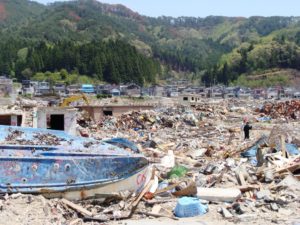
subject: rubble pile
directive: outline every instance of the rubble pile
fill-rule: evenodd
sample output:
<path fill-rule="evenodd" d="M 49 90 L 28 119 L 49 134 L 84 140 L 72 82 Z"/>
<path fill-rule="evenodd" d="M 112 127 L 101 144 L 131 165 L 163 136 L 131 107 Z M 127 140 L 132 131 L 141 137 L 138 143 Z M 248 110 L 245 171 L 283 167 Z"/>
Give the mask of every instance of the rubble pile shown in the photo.
<path fill-rule="evenodd" d="M 46 145 L 53 146 L 60 145 L 63 143 L 61 142 L 66 142 L 66 140 L 49 133 L 47 134 L 37 133 L 33 134 L 33 137 L 29 139 L 24 138 L 23 136 L 24 132 L 18 130 L 14 130 L 12 127 L 9 131 L 8 135 L 5 138 L 5 144 L 16 145 Z"/>
<path fill-rule="evenodd" d="M 18 130 L 9 129 L 10 132 L 5 139 L 6 142 L 11 143 L 22 136 L 23 132 Z"/>
<path fill-rule="evenodd" d="M 196 111 L 200 111 L 201 113 L 201 119 L 203 116 L 205 117 L 217 119 L 217 118 L 221 119 L 225 119 L 226 118 L 225 116 L 230 110 L 231 109 L 227 106 L 218 105 L 212 105 L 208 103 L 206 103 L 199 105 L 195 106 Z"/>
<path fill-rule="evenodd" d="M 42 196 L 25 195 L 18 193 L 19 194 L 5 195 L 0 198 L 0 224 L 4 225 L 17 224 L 25 224 L 38 225 L 43 224 L 48 225 L 65 224 L 69 221 L 72 221 L 72 219 L 68 213 L 68 209 L 63 207 L 58 200 L 50 200 L 46 199 Z"/>
<path fill-rule="evenodd" d="M 180 107 L 175 109 L 169 108 L 156 111 L 152 110 L 149 110 L 141 112 L 133 112 L 121 115 L 119 118 L 110 117 L 106 117 L 99 125 L 107 129 L 110 128 L 116 128 L 120 130 L 124 130 L 133 129 L 137 130 L 141 129 L 145 130 L 149 129 L 162 128 L 167 128 L 165 127 L 171 128 L 175 127 L 179 123 L 184 122 L 194 126 L 197 122 L 198 118 L 190 112 L 183 108 L 184 107 Z"/>
<path fill-rule="evenodd" d="M 40 134 L 38 133 L 34 135 L 34 139 L 33 141 L 34 145 L 59 145 L 62 143 L 60 142 L 65 142 L 66 140 L 62 138 L 60 138 L 54 135 L 50 134 Z"/>
<path fill-rule="evenodd" d="M 299 119 L 300 117 L 300 100 L 290 100 L 292 101 L 279 102 L 275 103 L 269 102 L 265 103 L 261 109 L 257 109 L 256 111 L 259 112 L 269 115 L 273 118 L 286 117 L 284 118 Z"/>
<path fill-rule="evenodd" d="M 184 197 L 200 199 L 199 212 L 194 212 L 190 215 L 200 215 L 206 213 L 203 217 L 212 220 L 221 220 L 225 219 L 232 222 L 248 222 L 256 220 L 281 223 L 291 221 L 299 212 L 299 188 L 291 188 L 299 185 L 299 155 L 293 155 L 298 151 L 297 139 L 298 125 L 290 124 L 284 128 L 281 124 L 276 127 L 276 120 L 269 123 L 253 119 L 253 125 L 256 129 L 252 131 L 251 140 L 244 142 L 241 130 L 242 121 L 245 117 L 256 118 L 251 113 L 258 104 L 242 104 L 227 103 L 223 104 L 205 104 L 194 108 L 182 107 L 161 109 L 127 113 L 119 117 L 106 117 L 98 124 L 92 124 L 86 127 L 90 136 L 99 139 L 115 137 L 123 137 L 135 142 L 141 151 L 156 168 L 156 175 L 152 178 L 152 186 L 155 190 L 147 189 L 137 208 L 131 218 L 164 217 L 175 219 L 184 215 L 178 200 Z M 82 203 L 81 206 L 97 214 L 95 221 L 105 221 L 115 219 L 126 219 L 132 211 L 131 205 L 136 199 L 135 193 L 127 194 L 125 198 L 111 200 L 108 205 L 95 201 Z M 249 152 L 250 156 L 244 156 L 240 154 Z M 291 148 L 293 144 L 292 154 L 287 153 Z M 281 148 L 284 142 L 287 147 Z"/>
<path fill-rule="evenodd" d="M 98 125 L 82 112 L 78 118 L 80 134 L 100 140 L 116 137 L 125 138 L 137 144 L 139 151 L 147 157 L 152 164 L 153 172 L 151 179 L 139 193 L 133 193 L 126 191 L 105 199 L 93 199 L 75 202 L 71 202 L 65 199 L 57 199 L 47 200 L 39 196 L 30 197 L 37 205 L 27 202 L 28 195 L 21 195 L 16 199 L 11 196 L 2 198 L 1 203 L 3 207 L 0 211 L 0 224 L 7 224 L 3 221 L 10 216 L 14 210 L 11 205 L 23 204 L 27 207 L 38 207 L 37 213 L 40 217 L 45 217 L 45 221 L 39 224 L 62 224 L 66 222 L 70 224 L 99 224 L 116 220 L 152 218 L 164 217 L 170 220 L 176 220 L 187 217 L 200 216 L 202 221 L 208 221 L 216 224 L 223 223 L 291 224 L 299 221 L 300 203 L 300 175 L 299 137 L 300 127 L 297 121 L 284 126 L 274 119 L 269 123 L 253 119 L 250 140 L 245 140 L 242 131 L 243 118 L 254 118 L 253 111 L 260 103 L 238 101 L 228 102 L 224 101 L 219 104 L 204 103 L 194 108 L 180 106 L 172 108 L 167 108 L 127 113 L 117 117 L 106 116 Z M 277 107 L 280 103 L 272 103 L 272 105 L 265 105 L 262 112 L 275 118 L 292 115 L 289 110 L 282 111 L 281 107 Z M 41 137 L 36 137 L 44 143 L 56 144 L 62 141 L 48 135 Z M 290 101 L 292 110 L 296 116 L 299 110 L 297 101 Z M 21 134 L 12 131 L 7 141 L 20 138 Z M 24 218 L 20 211 L 15 219 Z M 17 199 L 22 199 L 22 203 L 17 203 Z"/>

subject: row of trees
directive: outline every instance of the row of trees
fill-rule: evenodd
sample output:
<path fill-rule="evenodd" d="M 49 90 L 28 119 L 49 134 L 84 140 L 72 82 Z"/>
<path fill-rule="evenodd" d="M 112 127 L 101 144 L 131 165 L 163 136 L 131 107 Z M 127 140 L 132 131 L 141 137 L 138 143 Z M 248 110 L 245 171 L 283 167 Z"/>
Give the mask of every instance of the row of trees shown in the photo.
<path fill-rule="evenodd" d="M 58 83 L 63 83 L 67 85 L 76 84 L 88 84 L 86 83 L 93 84 L 98 84 L 99 82 L 100 81 L 84 75 L 80 75 L 76 72 L 78 71 L 73 71 L 70 73 L 69 73 L 64 69 L 61 70 L 57 72 L 50 72 L 48 71 L 44 73 L 43 72 L 39 72 L 35 74 L 32 78 L 33 80 L 38 81 L 46 81 L 50 83 L 50 86 L 52 86 Z"/>
<path fill-rule="evenodd" d="M 50 45 L 45 42 L 40 42 L 37 44 L 31 44 L 27 47 L 19 50 L 22 46 L 27 46 L 25 43 L 19 43 L 0 46 L 1 50 L 0 57 L 0 73 L 5 74 L 9 74 L 19 79 L 29 78 L 34 74 L 38 72 L 55 71 L 59 71 L 65 68 L 68 72 L 75 71 L 79 74 L 86 75 L 100 81 L 104 81 L 112 83 L 133 82 L 140 84 L 155 82 L 156 78 L 161 72 L 159 62 L 140 54 L 135 48 L 121 41 L 96 42 L 92 42 L 84 44 L 80 44 L 70 41 L 65 41 Z"/>

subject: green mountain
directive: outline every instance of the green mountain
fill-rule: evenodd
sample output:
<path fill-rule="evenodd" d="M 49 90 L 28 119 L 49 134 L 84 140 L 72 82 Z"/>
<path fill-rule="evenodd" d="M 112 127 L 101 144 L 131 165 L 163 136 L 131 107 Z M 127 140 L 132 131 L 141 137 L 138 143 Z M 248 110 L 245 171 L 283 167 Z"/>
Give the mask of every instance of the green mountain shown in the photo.
<path fill-rule="evenodd" d="M 91 43 L 111 40 L 129 44 L 137 48 L 136 57 L 144 58 L 151 61 L 156 69 L 151 69 L 153 78 L 149 79 L 149 74 L 144 81 L 149 82 L 168 77 L 174 71 L 184 74 L 192 74 L 194 79 L 201 79 L 206 85 L 215 81 L 226 83 L 234 81 L 241 75 L 245 76 L 275 68 L 283 68 L 300 69 L 300 17 L 263 17 L 237 18 L 214 16 L 204 18 L 184 17 L 175 18 L 169 17 L 163 17 L 153 18 L 141 15 L 121 5 L 114 5 L 104 4 L 94 0 L 81 0 L 55 3 L 46 6 L 26 0 L 0 0 L 0 26 L 4 27 L 0 33 L 0 46 L 1 52 L 11 51 L 1 58 L 0 71 L 8 73 L 21 79 L 23 70 L 30 69 L 34 72 L 53 70 L 59 70 L 66 66 L 68 71 L 76 69 L 81 73 L 111 82 L 121 82 L 129 79 L 124 78 L 113 80 L 103 77 L 105 69 L 112 57 L 108 56 L 98 57 L 102 69 L 93 70 L 93 66 L 87 65 L 57 63 L 57 67 L 48 62 L 52 56 L 42 53 L 38 46 L 48 46 L 42 50 L 47 51 L 55 46 L 86 46 Z M 41 62 L 29 62 L 29 53 L 38 52 L 34 59 Z M 128 72 L 133 74 L 132 69 L 124 70 L 121 64 L 118 69 L 118 74 Z M 163 67 L 162 71 L 158 71 L 155 59 L 159 60 Z M 75 52 L 82 58 L 82 53 Z M 92 58 L 96 54 L 87 56 Z M 73 59 L 69 61 L 77 61 Z"/>
<path fill-rule="evenodd" d="M 28 25 L 29 22 L 44 11 L 46 7 L 43 5 L 32 1 L 12 0 L 0 0 L 0 27 L 4 28 L 8 27 L 8 28 L 14 25 Z"/>

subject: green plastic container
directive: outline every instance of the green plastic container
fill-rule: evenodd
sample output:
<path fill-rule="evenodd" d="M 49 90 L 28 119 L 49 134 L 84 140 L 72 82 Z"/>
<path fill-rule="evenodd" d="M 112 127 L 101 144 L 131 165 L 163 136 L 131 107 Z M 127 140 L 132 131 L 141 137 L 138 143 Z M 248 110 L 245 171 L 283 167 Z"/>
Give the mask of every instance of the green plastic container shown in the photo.
<path fill-rule="evenodd" d="M 172 169 L 168 174 L 168 178 L 170 179 L 183 177 L 188 171 L 188 169 L 186 167 L 182 166 L 176 166 L 172 168 Z"/>

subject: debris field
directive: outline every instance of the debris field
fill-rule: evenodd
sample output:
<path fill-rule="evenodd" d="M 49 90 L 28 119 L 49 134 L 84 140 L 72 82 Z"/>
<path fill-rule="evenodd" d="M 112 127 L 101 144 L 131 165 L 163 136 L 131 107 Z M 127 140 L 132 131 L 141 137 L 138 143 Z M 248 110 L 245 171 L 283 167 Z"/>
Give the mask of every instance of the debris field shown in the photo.
<path fill-rule="evenodd" d="M 300 156 L 299 152 L 300 140 L 300 101 L 265 102 L 258 100 L 205 100 L 202 104 L 192 107 L 178 105 L 170 108 L 156 108 L 152 110 L 130 112 L 117 117 L 105 116 L 98 124 L 87 118 L 85 111 L 77 115 L 79 133 L 83 136 L 101 140 L 118 137 L 127 139 L 135 144 L 140 152 L 147 157 L 152 168 L 152 177 L 140 193 L 123 192 L 105 199 L 96 198 L 72 202 L 66 199 L 47 199 L 40 195 L 9 194 L 3 193 L 0 199 L 0 224 L 58 224 L 68 224 L 72 225 L 89 224 L 138 224 L 132 221 L 147 221 L 146 224 L 155 224 L 159 221 L 163 221 L 167 224 L 174 224 L 194 217 L 206 224 L 300 224 Z M 39 135 L 30 143 L 20 139 L 21 133 L 12 129 L 4 142 L 11 145 L 59 145 L 63 140 L 51 135 Z M 251 125 L 250 139 L 244 139 L 243 126 L 247 120 Z"/>

